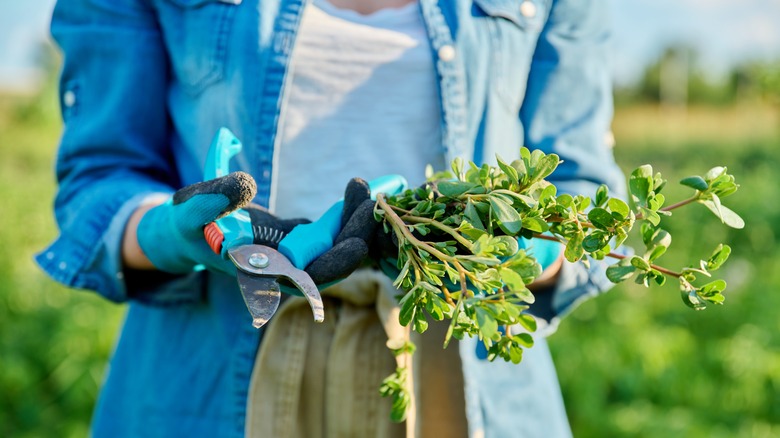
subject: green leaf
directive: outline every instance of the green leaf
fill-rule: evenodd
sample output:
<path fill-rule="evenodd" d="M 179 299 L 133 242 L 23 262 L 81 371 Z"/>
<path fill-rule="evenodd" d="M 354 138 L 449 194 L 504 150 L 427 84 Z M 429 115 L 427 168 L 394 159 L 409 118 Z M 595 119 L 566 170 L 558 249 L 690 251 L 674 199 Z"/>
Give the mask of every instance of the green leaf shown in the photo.
<path fill-rule="evenodd" d="M 587 252 L 592 253 L 598 251 L 605 246 L 608 242 L 608 238 L 605 234 L 597 232 L 593 232 L 584 238 L 582 244 L 583 249 Z"/>
<path fill-rule="evenodd" d="M 610 198 L 607 204 L 610 210 L 614 213 L 618 213 L 623 220 L 629 216 L 630 210 L 627 204 L 623 201 L 617 198 Z"/>
<path fill-rule="evenodd" d="M 530 158 L 531 154 L 530 149 L 524 146 L 522 146 L 520 150 L 520 155 L 522 159 L 526 162 L 530 161 Z"/>
<path fill-rule="evenodd" d="M 703 178 L 699 176 L 692 176 L 683 179 L 679 183 L 685 186 L 690 187 L 696 190 L 703 191 L 707 190 L 708 186 L 707 182 Z"/>
<path fill-rule="evenodd" d="M 585 235 L 581 232 L 579 232 L 569 238 L 565 248 L 564 255 L 567 260 L 571 262 L 575 262 L 579 260 L 584 254 L 584 250 L 582 244 Z"/>
<path fill-rule="evenodd" d="M 492 208 L 492 213 L 498 222 L 499 227 L 508 235 L 515 235 L 522 229 L 522 220 L 520 215 L 517 211 L 513 209 L 511 205 L 506 202 L 501 198 L 494 196 L 490 196 L 489 201 Z"/>
<path fill-rule="evenodd" d="M 429 307 L 429 312 L 434 319 L 439 321 L 443 320 L 445 316 L 450 316 L 452 312 L 452 307 L 442 298 L 437 294 L 431 294 L 428 301 Z"/>
<path fill-rule="evenodd" d="M 695 310 L 704 310 L 706 307 L 706 303 L 693 291 L 688 292 L 682 291 L 681 294 L 684 303 Z"/>
<path fill-rule="evenodd" d="M 628 279 L 636 272 L 636 267 L 632 265 L 628 264 L 616 264 L 608 267 L 606 271 L 607 278 L 614 283 L 619 283 Z"/>
<path fill-rule="evenodd" d="M 510 346 L 509 351 L 509 355 L 510 361 L 514 364 L 518 364 L 522 362 L 523 354 L 523 349 L 519 347 L 515 346 Z"/>
<path fill-rule="evenodd" d="M 722 175 L 726 172 L 727 168 L 722 166 L 716 166 L 718 167 L 714 167 L 707 172 L 703 178 L 707 181 L 711 181 Z"/>
<path fill-rule="evenodd" d="M 525 162 L 522 160 L 515 160 L 509 165 L 515 169 L 518 175 L 518 181 L 522 184 L 527 176 L 527 168 Z"/>
<path fill-rule="evenodd" d="M 519 249 L 517 238 L 510 236 L 497 236 L 493 238 L 493 243 L 496 248 L 497 255 L 505 257 L 508 257 L 516 254 Z"/>
<path fill-rule="evenodd" d="M 663 205 L 665 201 L 665 196 L 662 194 L 654 194 L 656 195 L 651 195 L 648 199 L 648 208 L 655 211 L 659 210 Z"/>
<path fill-rule="evenodd" d="M 550 200 L 555 199 L 557 192 L 557 188 L 552 184 L 550 184 L 545 187 L 539 195 L 539 201 L 542 205 L 546 205 Z"/>
<path fill-rule="evenodd" d="M 506 174 L 509 179 L 511 183 L 517 183 L 519 178 L 518 171 L 510 165 L 506 164 L 498 155 L 496 155 L 497 163 L 499 168 Z"/>
<path fill-rule="evenodd" d="M 608 198 L 608 192 L 609 192 L 608 188 L 605 184 L 601 184 L 597 189 L 594 202 L 596 206 L 600 207 L 604 205 Z"/>
<path fill-rule="evenodd" d="M 504 301 L 504 305 L 503 308 L 510 320 L 516 320 L 520 315 L 526 306 L 518 305 L 508 301 Z"/>
<path fill-rule="evenodd" d="M 557 198 L 557 203 L 567 208 L 572 208 L 574 204 L 574 199 L 571 194 L 566 193 L 559 195 Z"/>
<path fill-rule="evenodd" d="M 525 289 L 525 284 L 522 277 L 516 272 L 510 269 L 504 268 L 498 271 L 502 281 L 506 286 L 508 290 L 512 292 L 520 290 Z"/>
<path fill-rule="evenodd" d="M 739 229 L 744 228 L 745 224 L 744 220 L 736 213 L 720 203 L 713 200 L 702 200 L 701 202 L 726 225 L 732 228 Z"/>
<path fill-rule="evenodd" d="M 419 333 L 423 333 L 428 329 L 429 324 L 425 317 L 425 313 L 419 312 L 415 314 L 414 321 L 414 330 Z"/>
<path fill-rule="evenodd" d="M 549 224 L 542 219 L 538 217 L 534 216 L 527 216 L 523 222 L 523 228 L 524 228 L 537 233 L 543 233 L 549 230 Z"/>
<path fill-rule="evenodd" d="M 652 240 L 655 231 L 655 227 L 651 224 L 647 222 L 642 222 L 640 226 L 640 232 L 642 237 L 643 243 L 648 247 L 652 246 L 649 244 Z"/>
<path fill-rule="evenodd" d="M 663 246 L 657 246 L 652 249 L 648 255 L 646 255 L 647 259 L 651 261 L 655 260 L 665 253 L 667 249 L 667 247 Z"/>
<path fill-rule="evenodd" d="M 483 339 L 491 339 L 498 334 L 498 323 L 491 313 L 483 307 L 479 306 L 475 308 L 476 314 L 476 318 L 480 333 Z"/>
<path fill-rule="evenodd" d="M 641 208 L 641 211 L 644 215 L 646 220 L 654 226 L 658 226 L 660 223 L 660 218 L 659 214 L 655 211 L 645 208 Z"/>
<path fill-rule="evenodd" d="M 476 188 L 479 185 L 474 183 L 469 182 L 457 181 L 445 181 L 443 182 L 439 182 L 437 186 L 438 191 L 443 195 L 452 198 L 456 198 L 471 190 Z"/>
<path fill-rule="evenodd" d="M 634 256 L 630 258 L 630 263 L 638 269 L 645 271 L 649 271 L 651 268 L 650 264 L 644 259 L 638 256 Z"/>
<path fill-rule="evenodd" d="M 698 290 L 699 294 L 705 297 L 711 296 L 717 293 L 719 293 L 726 289 L 727 285 L 725 281 L 721 279 L 716 280 L 701 286 Z"/>
<path fill-rule="evenodd" d="M 672 241 L 672 237 L 670 233 L 663 229 L 657 228 L 652 232 L 651 236 L 650 241 L 645 244 L 649 247 L 654 246 L 662 246 L 667 247 L 671 245 Z"/>
<path fill-rule="evenodd" d="M 414 288 L 400 301 L 399 323 L 403 326 L 407 326 L 411 321 L 415 315 L 416 307 L 416 293 Z"/>
<path fill-rule="evenodd" d="M 588 217 L 589 221 L 599 229 L 606 230 L 614 226 L 615 220 L 612 216 L 606 209 L 599 207 L 595 207 L 588 213 Z"/>
<path fill-rule="evenodd" d="M 500 264 L 502 261 L 495 257 L 480 256 L 472 255 L 462 255 L 457 258 L 463 262 L 468 262 L 490 266 L 494 266 Z"/>
<path fill-rule="evenodd" d="M 482 231 L 486 231 L 484 226 L 477 210 L 472 201 L 468 199 L 463 215 L 473 227 Z"/>
<path fill-rule="evenodd" d="M 651 192 L 654 184 L 652 167 L 649 165 L 643 165 L 633 171 L 629 178 L 629 189 L 631 194 L 637 198 L 640 205 L 646 204 L 647 199 Z"/>
<path fill-rule="evenodd" d="M 535 170 L 534 179 L 538 181 L 548 176 L 556 169 L 560 162 L 559 156 L 555 154 L 549 154 L 540 158 Z M 533 151 L 537 152 L 538 150 Z"/>
<path fill-rule="evenodd" d="M 583 212 L 590 206 L 591 200 L 589 197 L 581 195 L 577 195 L 574 199 L 574 203 L 576 207 L 578 212 Z"/>
<path fill-rule="evenodd" d="M 460 157 L 456 157 L 451 163 L 451 169 L 456 178 L 460 179 L 463 174 L 464 164 L 464 160 Z"/>
<path fill-rule="evenodd" d="M 508 268 L 504 268 L 499 271 L 501 280 L 505 284 L 509 291 L 517 294 L 522 297 L 522 299 L 530 304 L 534 302 L 535 297 L 529 292 L 528 292 L 524 282 L 520 274 Z"/>
<path fill-rule="evenodd" d="M 731 250 L 730 246 L 726 245 L 720 244 L 715 250 L 707 262 L 706 265 L 707 270 L 713 271 L 719 269 L 727 260 L 731 254 Z"/>
<path fill-rule="evenodd" d="M 528 314 L 524 313 L 519 316 L 518 323 L 529 332 L 535 332 L 537 329 L 537 323 L 536 319 L 532 316 Z M 531 345 L 534 343 L 531 339 Z"/>

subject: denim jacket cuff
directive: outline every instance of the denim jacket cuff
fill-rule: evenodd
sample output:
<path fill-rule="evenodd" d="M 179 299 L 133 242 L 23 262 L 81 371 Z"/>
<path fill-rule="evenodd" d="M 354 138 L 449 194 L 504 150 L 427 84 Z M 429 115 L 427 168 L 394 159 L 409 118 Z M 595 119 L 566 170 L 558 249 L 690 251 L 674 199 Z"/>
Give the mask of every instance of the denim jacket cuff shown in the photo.
<path fill-rule="evenodd" d="M 160 192 L 150 192 L 135 195 L 120 205 L 108 223 L 106 230 L 92 247 L 77 244 L 64 233 L 49 247 L 36 256 L 36 261 L 53 279 L 70 287 L 94 290 L 113 302 L 123 302 L 134 300 L 153 305 L 171 305 L 199 301 L 201 296 L 200 288 L 192 286 L 203 274 L 194 272 L 186 275 L 172 275 L 155 271 L 145 271 L 127 270 L 122 267 L 121 247 L 125 226 L 129 218 L 136 209 L 150 197 L 160 196 Z M 79 259 L 86 261 L 82 266 L 78 266 Z"/>

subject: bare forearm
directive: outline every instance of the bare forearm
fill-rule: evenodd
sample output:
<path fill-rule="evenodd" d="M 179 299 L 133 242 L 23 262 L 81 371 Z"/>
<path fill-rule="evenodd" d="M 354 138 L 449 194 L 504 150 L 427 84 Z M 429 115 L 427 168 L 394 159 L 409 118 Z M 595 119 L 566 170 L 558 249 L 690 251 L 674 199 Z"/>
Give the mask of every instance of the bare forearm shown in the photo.
<path fill-rule="evenodd" d="M 138 269 L 151 270 L 156 268 L 143 252 L 138 242 L 137 233 L 138 226 L 143 216 L 147 211 L 163 202 L 161 199 L 156 199 L 147 203 L 140 205 L 133 213 L 128 221 L 124 231 L 122 243 L 122 259 L 124 267 L 132 269 Z"/>

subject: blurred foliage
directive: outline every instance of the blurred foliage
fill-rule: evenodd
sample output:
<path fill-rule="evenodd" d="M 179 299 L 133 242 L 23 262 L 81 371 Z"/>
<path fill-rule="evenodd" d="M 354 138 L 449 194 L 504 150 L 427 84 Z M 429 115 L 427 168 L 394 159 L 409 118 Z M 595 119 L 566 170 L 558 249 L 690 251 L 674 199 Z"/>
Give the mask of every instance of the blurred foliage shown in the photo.
<path fill-rule="evenodd" d="M 780 230 L 780 175 L 780 109 L 754 100 L 715 108 L 699 106 L 672 109 L 651 105 L 618 107 L 614 124 L 617 160 L 625 170 L 649 163 L 672 182 L 723 163 L 743 186 L 728 204 L 748 222 L 744 231 L 725 228 L 701 205 L 681 210 L 670 224 L 675 239 L 666 258 L 683 260 L 707 256 L 717 240 L 729 241 L 734 251 L 725 271 L 729 287 L 725 304 L 696 313 L 684 306 L 674 285 L 647 290 L 622 285 L 605 295 L 585 303 L 569 316 L 550 340 L 574 434 L 578 437 L 647 437 L 670 436 L 703 437 L 780 437 L 780 320 L 775 313 L 780 306 L 780 254 L 777 246 Z M 55 187 L 53 164 L 60 126 L 53 84 L 38 97 L 0 97 L 0 200 L 0 372 L 0 437 L 87 436 L 89 420 L 124 308 L 109 303 L 90 293 L 65 289 L 47 278 L 34 264 L 31 258 L 57 235 L 51 208 Z M 665 191 L 670 202 L 676 198 L 672 183 Z"/>
<path fill-rule="evenodd" d="M 780 59 L 773 61 L 760 61 L 745 62 L 735 67 L 725 75 L 717 77 L 699 67 L 697 53 L 691 48 L 684 46 L 671 46 L 664 50 L 657 60 L 646 67 L 642 75 L 636 83 L 620 87 L 615 92 L 616 101 L 621 104 L 658 103 L 682 106 L 687 104 L 717 106 L 731 105 L 749 100 L 758 100 L 774 104 L 780 104 Z"/>
<path fill-rule="evenodd" d="M 729 242 L 734 250 L 723 275 L 729 285 L 725 304 L 696 313 L 683 305 L 673 283 L 660 288 L 646 289 L 623 284 L 607 294 L 583 304 L 563 324 L 550 340 L 575 437 L 627 436 L 634 437 L 684 436 L 689 437 L 780 437 L 780 322 L 776 310 L 780 304 L 780 250 L 776 244 L 780 234 L 780 175 L 780 130 L 778 109 L 750 102 L 737 106 L 713 108 L 701 107 L 674 110 L 651 106 L 618 108 L 613 126 L 616 140 L 615 157 L 625 170 L 649 162 L 671 182 L 665 190 L 669 203 L 685 198 L 687 191 L 672 183 L 690 175 L 702 173 L 714 165 L 727 165 L 741 186 L 740 192 L 730 199 L 730 206 L 746 218 L 747 226 L 742 230 L 728 229 L 718 222 L 702 205 L 680 210 L 669 221 L 669 231 L 676 237 L 665 257 L 669 265 L 703 256 L 719 241 Z"/>
<path fill-rule="evenodd" d="M 90 293 L 69 291 L 50 280 L 33 263 L 33 256 L 56 236 L 56 228 L 51 208 L 55 187 L 53 164 L 60 125 L 54 86 L 50 85 L 41 95 L 30 97 L 0 96 L 0 200 L 0 315 L 0 437 L 82 437 L 88 435 L 88 423 L 109 354 L 115 339 L 122 308 L 107 302 Z"/>

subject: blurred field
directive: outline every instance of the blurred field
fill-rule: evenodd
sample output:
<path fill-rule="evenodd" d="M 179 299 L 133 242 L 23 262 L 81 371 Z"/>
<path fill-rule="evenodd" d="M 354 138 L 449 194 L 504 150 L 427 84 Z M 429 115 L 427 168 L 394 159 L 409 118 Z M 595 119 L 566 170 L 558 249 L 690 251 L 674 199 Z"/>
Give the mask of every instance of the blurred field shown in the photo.
<path fill-rule="evenodd" d="M 779 254 L 776 243 L 780 230 L 780 111 L 775 107 L 744 104 L 738 107 L 677 109 L 644 106 L 619 109 L 614 125 L 617 158 L 626 171 L 648 162 L 671 180 L 666 199 L 675 200 L 685 195 L 671 184 L 688 175 L 702 174 L 714 165 L 727 165 L 743 188 L 725 203 L 745 217 L 748 227 L 740 232 L 727 230 L 701 206 L 693 206 L 674 215 L 672 254 L 662 258 L 663 264 L 678 269 L 677 263 L 708 256 L 715 244 L 725 238 L 735 249 L 725 275 L 730 285 L 726 305 L 696 313 L 683 305 L 674 285 L 647 290 L 625 285 L 578 308 L 550 340 L 576 437 L 761 437 L 780 436 L 780 286 Z M 89 293 L 65 290 L 45 277 L 34 265 L 31 257 L 56 235 L 51 206 L 54 192 L 53 161 L 60 126 L 51 89 L 39 99 L 0 98 L 0 355 L 0 437 L 86 436 L 91 411 L 122 314 L 122 307 L 107 303 Z"/>
<path fill-rule="evenodd" d="M 723 202 L 746 218 L 745 230 L 728 230 L 702 206 L 694 205 L 677 211 L 669 221 L 674 240 L 669 253 L 660 259 L 660 264 L 674 268 L 707 257 L 718 242 L 727 241 L 735 251 L 724 269 L 728 287 L 726 304 L 696 313 L 683 305 L 674 282 L 651 290 L 622 284 L 603 297 L 587 302 L 573 313 L 550 340 L 575 436 L 584 437 L 780 437 L 780 319 L 776 310 L 780 307 L 780 253 L 776 244 L 780 230 L 780 175 L 780 110 L 755 103 L 731 107 L 681 109 L 643 106 L 618 109 L 615 119 L 616 157 L 626 173 L 647 162 L 668 179 L 667 204 L 688 196 L 689 191 L 678 188 L 677 181 L 689 175 L 701 175 L 715 165 L 726 165 L 741 185 L 740 191 Z"/>
<path fill-rule="evenodd" d="M 115 338 L 122 309 L 89 293 L 67 290 L 50 280 L 34 264 L 32 256 L 54 238 L 56 230 L 51 207 L 55 188 L 53 162 L 60 126 L 55 97 L 50 89 L 45 96 L 34 99 L 0 97 L 0 387 L 0 437 L 83 437 L 88 435 L 88 422 L 109 353 Z"/>

